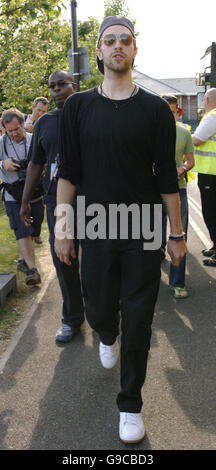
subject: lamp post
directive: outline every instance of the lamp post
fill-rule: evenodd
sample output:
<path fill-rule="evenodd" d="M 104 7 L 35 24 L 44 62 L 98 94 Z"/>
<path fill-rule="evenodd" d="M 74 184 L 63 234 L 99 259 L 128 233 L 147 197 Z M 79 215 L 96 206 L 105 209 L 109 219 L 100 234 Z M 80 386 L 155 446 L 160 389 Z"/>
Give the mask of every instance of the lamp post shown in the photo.
<path fill-rule="evenodd" d="M 72 55 L 74 63 L 74 71 L 73 73 L 74 79 L 77 85 L 77 91 L 81 90 L 80 89 L 80 81 L 79 64 L 79 60 L 78 39 L 77 18 L 76 10 L 77 6 L 77 2 L 76 0 L 72 0 L 71 3 L 71 17 L 72 37 Z"/>

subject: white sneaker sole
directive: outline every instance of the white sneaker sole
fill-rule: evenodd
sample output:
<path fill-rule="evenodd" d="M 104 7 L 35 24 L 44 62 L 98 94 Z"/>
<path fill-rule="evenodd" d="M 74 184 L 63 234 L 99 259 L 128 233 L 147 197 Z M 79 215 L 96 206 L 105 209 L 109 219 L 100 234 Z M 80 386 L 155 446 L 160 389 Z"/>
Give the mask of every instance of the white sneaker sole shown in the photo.
<path fill-rule="evenodd" d="M 112 362 L 111 360 L 107 360 L 103 358 L 102 349 L 101 345 L 104 343 L 100 342 L 99 347 L 99 354 L 101 365 L 106 369 L 112 369 L 116 364 L 118 360 L 119 354 L 119 345 L 117 341 L 117 339 L 113 346 L 114 348 Z"/>

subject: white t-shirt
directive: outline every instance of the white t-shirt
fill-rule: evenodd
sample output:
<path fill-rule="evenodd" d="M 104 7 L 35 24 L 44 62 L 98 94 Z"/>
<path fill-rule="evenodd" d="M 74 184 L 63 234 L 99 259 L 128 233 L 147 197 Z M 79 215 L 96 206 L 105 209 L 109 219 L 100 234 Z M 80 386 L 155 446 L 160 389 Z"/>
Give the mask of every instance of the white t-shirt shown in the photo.
<path fill-rule="evenodd" d="M 194 134 L 194 137 L 204 142 L 210 138 L 210 137 L 216 133 L 216 115 L 210 113 L 201 121 Z"/>

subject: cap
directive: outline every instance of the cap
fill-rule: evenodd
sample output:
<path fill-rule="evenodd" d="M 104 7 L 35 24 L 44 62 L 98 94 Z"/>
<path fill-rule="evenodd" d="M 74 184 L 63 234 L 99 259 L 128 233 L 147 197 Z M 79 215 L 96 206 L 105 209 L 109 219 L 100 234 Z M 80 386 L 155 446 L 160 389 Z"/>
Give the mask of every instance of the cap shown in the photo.
<path fill-rule="evenodd" d="M 129 29 L 133 36 L 134 36 L 134 26 L 132 22 L 127 18 L 123 16 L 117 15 L 115 16 L 109 16 L 105 18 L 101 24 L 99 32 L 98 41 L 98 43 L 104 31 L 111 26 L 117 25 L 121 25 L 124 26 Z M 99 71 L 103 74 L 104 74 L 104 68 L 103 61 L 101 61 L 97 56 L 97 62 Z"/>

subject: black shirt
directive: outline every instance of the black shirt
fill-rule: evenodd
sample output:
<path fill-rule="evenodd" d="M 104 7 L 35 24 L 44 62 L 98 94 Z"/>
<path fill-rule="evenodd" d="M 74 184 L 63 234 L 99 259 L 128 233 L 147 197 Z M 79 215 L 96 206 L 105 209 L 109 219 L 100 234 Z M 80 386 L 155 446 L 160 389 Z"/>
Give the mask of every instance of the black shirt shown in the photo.
<path fill-rule="evenodd" d="M 46 165 L 45 169 L 44 186 L 46 192 L 50 184 L 50 178 L 51 164 L 55 162 L 57 158 L 59 151 L 59 139 L 60 119 L 62 110 L 55 109 L 48 112 L 42 116 L 35 124 L 30 148 L 29 153 L 29 157 L 33 163 L 37 164 Z M 56 183 L 51 187 L 52 193 L 56 191 Z"/>
<path fill-rule="evenodd" d="M 138 204 L 161 201 L 160 193 L 178 193 L 177 176 L 175 158 L 175 150 L 176 128 L 174 119 L 168 104 L 158 96 L 139 89 L 138 93 L 133 97 L 123 100 L 111 100 L 100 95 L 96 88 L 88 91 L 74 94 L 66 100 L 62 113 L 60 128 L 60 164 L 57 176 L 66 179 L 75 185 L 80 185 L 80 194 L 86 196 L 86 204 L 99 203 L 105 205 L 113 203 L 121 203 L 130 204 L 134 202 Z"/>

